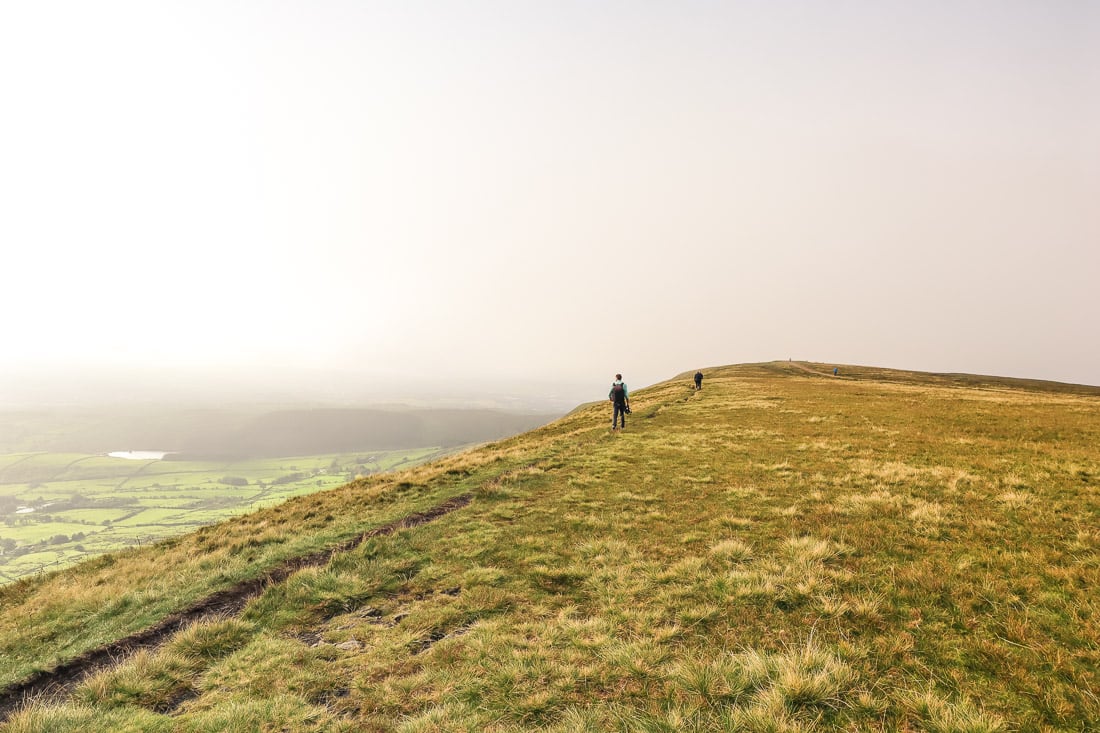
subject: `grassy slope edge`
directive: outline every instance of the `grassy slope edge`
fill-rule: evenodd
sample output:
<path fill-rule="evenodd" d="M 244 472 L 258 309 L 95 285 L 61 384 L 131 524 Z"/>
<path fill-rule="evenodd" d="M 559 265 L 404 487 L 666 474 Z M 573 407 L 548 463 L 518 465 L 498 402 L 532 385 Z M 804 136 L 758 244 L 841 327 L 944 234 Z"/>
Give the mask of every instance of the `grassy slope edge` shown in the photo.
<path fill-rule="evenodd" d="M 473 492 L 472 504 L 429 524 L 375 539 L 271 587 L 235 618 L 203 623 L 84 681 L 66 703 L 31 707 L 8 721 L 11 731 L 432 730 L 929 730 L 1091 730 L 1100 725 L 1100 601 L 1100 395 L 1080 390 L 848 367 L 836 380 L 780 363 L 709 369 L 702 393 L 693 393 L 684 377 L 637 392 L 629 430 L 611 435 L 605 405 L 589 405 L 544 428 L 397 475 L 357 482 L 141 550 L 0 590 L 1 684 L 146 626 L 203 595 L 296 556 L 463 493 Z"/>

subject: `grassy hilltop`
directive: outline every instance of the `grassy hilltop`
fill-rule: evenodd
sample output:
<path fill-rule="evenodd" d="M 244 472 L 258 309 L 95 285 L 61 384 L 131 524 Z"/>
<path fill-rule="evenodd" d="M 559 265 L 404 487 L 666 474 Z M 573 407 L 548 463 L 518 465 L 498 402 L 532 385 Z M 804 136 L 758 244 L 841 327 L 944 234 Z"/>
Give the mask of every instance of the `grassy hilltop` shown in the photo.
<path fill-rule="evenodd" d="M 823 366 L 781 363 L 709 369 L 701 393 L 691 391 L 688 375 L 634 393 L 628 430 L 612 434 L 607 403 L 585 406 L 547 427 L 397 474 L 368 478 L 138 550 L 122 552 L 0 589 L 0 685 L 16 692 L 19 682 L 80 657 L 147 628 L 140 650 L 62 686 L 20 711 L 6 698 L 9 731 L 825 731 L 1088 731 L 1100 722 L 1100 388 L 847 367 L 836 378 Z M 194 623 L 161 623 L 187 608 L 208 608 Z M 226 588 L 236 602 L 201 604 Z"/>

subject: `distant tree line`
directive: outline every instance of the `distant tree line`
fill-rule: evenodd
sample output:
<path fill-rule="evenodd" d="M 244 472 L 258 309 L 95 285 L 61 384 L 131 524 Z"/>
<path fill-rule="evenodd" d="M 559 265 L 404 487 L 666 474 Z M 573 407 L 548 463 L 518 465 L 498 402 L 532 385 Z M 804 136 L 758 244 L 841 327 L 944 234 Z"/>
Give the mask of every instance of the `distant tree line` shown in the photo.
<path fill-rule="evenodd" d="M 19 545 L 17 541 L 11 538 L 0 538 L 0 557 L 13 558 L 39 551 L 45 547 L 65 544 L 71 542 L 82 542 L 87 536 L 82 532 L 78 532 L 71 535 L 61 534 L 56 534 L 47 539 L 23 545 Z M 77 550 L 84 551 L 79 546 Z"/>

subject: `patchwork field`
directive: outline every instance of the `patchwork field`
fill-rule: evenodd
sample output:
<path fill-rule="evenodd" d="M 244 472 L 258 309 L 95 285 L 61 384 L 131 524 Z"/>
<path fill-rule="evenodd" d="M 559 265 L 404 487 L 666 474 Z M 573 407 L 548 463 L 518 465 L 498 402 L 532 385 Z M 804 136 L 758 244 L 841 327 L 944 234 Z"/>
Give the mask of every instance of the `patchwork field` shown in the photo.
<path fill-rule="evenodd" d="M 338 486 L 359 476 L 410 466 L 442 454 L 439 448 L 394 451 L 379 451 L 243 461 L 203 462 L 164 460 L 133 460 L 96 455 L 45 452 L 0 455 L 0 584 L 43 571 L 65 567 L 87 557 L 153 542 L 259 508 L 277 505 L 289 498 Z"/>

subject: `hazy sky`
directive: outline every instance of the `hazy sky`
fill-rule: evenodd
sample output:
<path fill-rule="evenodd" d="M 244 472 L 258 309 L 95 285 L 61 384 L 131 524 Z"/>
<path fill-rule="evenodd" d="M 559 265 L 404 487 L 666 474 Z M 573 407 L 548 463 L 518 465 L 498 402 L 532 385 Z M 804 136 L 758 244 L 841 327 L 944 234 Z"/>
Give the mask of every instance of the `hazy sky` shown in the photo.
<path fill-rule="evenodd" d="M 1100 383 L 1100 2 L 1024 2 L 643 2 L 362 2 L 14 1 L 0 3 L 0 354 L 7 373 L 27 367 L 331 369 L 379 380 L 394 374 L 592 384 L 597 399 L 616 370 L 635 387 L 708 365 L 793 358 Z"/>

